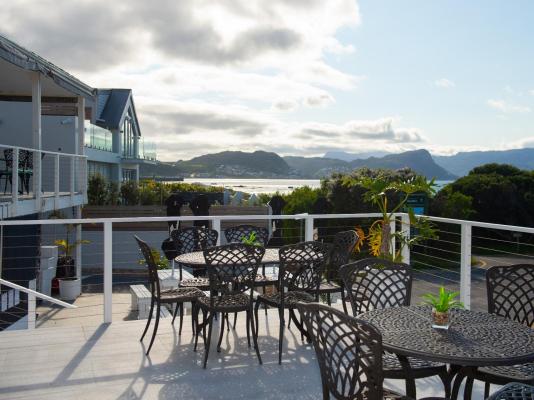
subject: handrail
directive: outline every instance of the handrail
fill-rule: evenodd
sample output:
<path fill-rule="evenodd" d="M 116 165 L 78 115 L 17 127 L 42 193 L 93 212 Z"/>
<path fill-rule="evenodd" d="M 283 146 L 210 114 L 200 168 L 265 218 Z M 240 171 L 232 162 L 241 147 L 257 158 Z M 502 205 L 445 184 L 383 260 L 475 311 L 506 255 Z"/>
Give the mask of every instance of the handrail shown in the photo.
<path fill-rule="evenodd" d="M 66 156 L 71 156 L 79 158 L 87 158 L 87 156 L 82 154 L 67 153 L 57 152 L 40 149 L 21 147 L 23 146 L 10 145 L 0 144 L 0 148 L 11 148 L 28 151 L 33 152 L 37 152 L 49 154 L 53 155 Z"/>
<path fill-rule="evenodd" d="M 26 293 L 50 302 L 70 309 L 75 309 L 79 307 L 65 302 L 43 294 L 34 290 L 30 289 L 0 278 L 0 285 L 4 285 L 12 288 Z"/>
<path fill-rule="evenodd" d="M 278 215 L 267 214 L 253 215 L 219 215 L 197 216 L 170 216 L 148 217 L 126 217 L 104 218 L 72 219 L 28 220 L 18 220 L 0 221 L 0 225 L 9 226 L 32 225 L 51 225 L 74 224 L 102 224 L 107 222 L 118 223 L 153 222 L 159 222 L 180 221 L 189 222 L 199 220 L 206 220 L 211 221 L 215 220 L 226 221 L 255 220 L 294 220 L 311 219 L 315 220 L 319 219 L 358 218 L 374 218 L 381 217 L 382 213 L 354 213 L 332 214 L 304 214 Z M 520 232 L 534 234 L 534 228 L 510 225 L 497 224 L 467 220 L 455 219 L 422 215 L 420 216 L 427 218 L 432 221 L 483 228 Z M 404 213 L 395 213 L 395 217 L 401 217 L 409 215 Z"/>
<path fill-rule="evenodd" d="M 10 226 L 23 225 L 58 225 L 67 224 L 102 224 L 107 222 L 118 223 L 152 222 L 187 221 L 207 220 L 210 221 L 216 220 L 227 221 L 252 220 L 292 220 L 315 219 L 340 218 L 374 218 L 379 217 L 383 214 L 377 213 L 362 213 L 360 214 L 305 214 L 283 215 L 262 214 L 258 215 L 220 215 L 198 216 L 175 216 L 147 217 L 127 217 L 105 218 L 71 219 L 30 220 L 18 220 L 0 221 L 0 225 Z M 397 216 L 401 216 L 400 212 Z"/>

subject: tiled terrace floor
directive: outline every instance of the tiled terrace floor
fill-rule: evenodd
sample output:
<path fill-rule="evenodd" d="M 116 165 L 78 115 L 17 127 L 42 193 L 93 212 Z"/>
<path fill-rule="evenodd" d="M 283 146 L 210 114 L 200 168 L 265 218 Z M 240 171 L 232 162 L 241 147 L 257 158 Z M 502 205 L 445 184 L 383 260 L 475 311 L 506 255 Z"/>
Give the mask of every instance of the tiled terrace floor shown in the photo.
<path fill-rule="evenodd" d="M 193 353 L 190 321 L 187 316 L 184 321 L 184 330 L 180 338 L 170 323 L 170 319 L 163 319 L 150 357 L 144 357 L 145 346 L 138 341 L 145 321 L 119 321 L 109 325 L 58 326 L 27 331 L 0 332 L 0 399 L 100 399 L 317 399 L 321 398 L 320 377 L 313 350 L 302 342 L 295 327 L 287 332 L 282 366 L 277 364 L 277 314 L 271 309 L 268 319 L 260 312 L 260 337 L 259 342 L 264 364 L 259 366 L 253 349 L 247 348 L 244 317 L 239 318 L 236 331 L 231 330 L 224 339 L 221 354 L 211 349 L 207 371 L 201 368 L 203 350 Z M 418 380 L 418 397 L 444 394 L 437 379 Z M 388 381 L 387 386 L 403 391 L 403 383 L 399 381 Z M 474 399 L 481 399 L 481 385 L 477 385 Z M 216 325 L 213 334 L 215 339 L 218 330 Z"/>

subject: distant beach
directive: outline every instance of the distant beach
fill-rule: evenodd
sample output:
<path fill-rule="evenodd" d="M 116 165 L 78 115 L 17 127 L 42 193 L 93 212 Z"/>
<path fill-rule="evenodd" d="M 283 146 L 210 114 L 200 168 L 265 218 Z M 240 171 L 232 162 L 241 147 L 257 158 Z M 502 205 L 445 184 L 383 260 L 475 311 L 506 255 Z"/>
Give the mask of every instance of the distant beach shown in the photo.
<path fill-rule="evenodd" d="M 320 188 L 320 179 L 251 179 L 227 178 L 223 179 L 211 178 L 185 178 L 183 182 L 190 183 L 198 183 L 211 186 L 222 186 L 232 190 L 258 194 L 265 193 L 274 193 L 278 191 L 280 193 L 289 193 L 294 189 L 299 187 L 308 186 L 312 188 Z M 452 181 L 436 181 L 438 190 Z"/>

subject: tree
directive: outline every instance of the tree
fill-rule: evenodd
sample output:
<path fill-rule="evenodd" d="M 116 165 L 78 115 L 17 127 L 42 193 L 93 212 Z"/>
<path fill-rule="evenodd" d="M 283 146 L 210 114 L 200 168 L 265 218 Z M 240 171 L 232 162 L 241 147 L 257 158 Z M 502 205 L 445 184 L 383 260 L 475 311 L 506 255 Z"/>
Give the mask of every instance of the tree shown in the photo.
<path fill-rule="evenodd" d="M 355 170 L 348 174 L 336 173 L 329 178 L 322 181 L 322 188 L 333 207 L 333 213 L 364 213 L 376 211 L 372 203 L 364 201 L 363 197 L 368 189 L 361 185 L 362 179 L 375 179 L 379 178 L 384 182 L 395 182 L 406 181 L 416 177 L 417 175 L 414 171 L 408 168 L 396 170 L 360 168 Z M 387 196 L 390 204 L 393 204 L 399 200 L 399 193 L 395 192 L 388 192 Z"/>
<path fill-rule="evenodd" d="M 448 185 L 440 191 L 431 204 L 430 211 L 430 215 L 438 215 L 445 218 L 464 219 L 469 219 L 476 213 L 473 209 L 473 198 L 462 193 L 452 191 L 452 187 Z"/>
<path fill-rule="evenodd" d="M 432 203 L 431 214 L 439 216 L 469 218 L 478 221 L 511 225 L 534 226 L 534 172 L 522 170 L 509 165 L 495 164 L 487 164 L 474 169 L 467 175 L 450 184 L 439 192 Z M 461 210 L 462 204 L 465 209 Z"/>

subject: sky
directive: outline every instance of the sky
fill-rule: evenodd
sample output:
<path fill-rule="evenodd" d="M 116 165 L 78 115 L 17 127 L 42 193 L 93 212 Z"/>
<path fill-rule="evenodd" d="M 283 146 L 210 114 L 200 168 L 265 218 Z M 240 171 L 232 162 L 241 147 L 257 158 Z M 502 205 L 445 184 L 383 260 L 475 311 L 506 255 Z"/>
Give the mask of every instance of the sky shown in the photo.
<path fill-rule="evenodd" d="M 4 0 L 0 17 L 0 33 L 50 60 L 93 87 L 115 87 L 132 88 L 143 137 L 157 143 L 159 160 L 173 161 L 224 150 L 264 150 L 286 155 L 322 156 L 328 150 L 353 152 L 386 151 L 394 152 L 425 148 L 436 154 L 452 154 L 459 151 L 534 147 L 534 24 L 534 2 L 529 0 L 229 0 L 133 0 L 125 1 L 91 0 Z"/>

